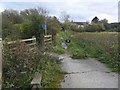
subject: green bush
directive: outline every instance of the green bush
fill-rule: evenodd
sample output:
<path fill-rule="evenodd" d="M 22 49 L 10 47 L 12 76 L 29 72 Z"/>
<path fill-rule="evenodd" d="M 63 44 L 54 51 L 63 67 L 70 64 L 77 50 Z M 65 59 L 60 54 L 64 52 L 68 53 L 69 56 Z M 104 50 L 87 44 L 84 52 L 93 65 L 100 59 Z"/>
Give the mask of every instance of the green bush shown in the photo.
<path fill-rule="evenodd" d="M 82 50 L 78 50 L 80 49 L 76 50 L 76 53 L 75 51 L 71 57 L 74 59 L 81 59 L 86 58 L 86 55 L 84 51 Z"/>
<path fill-rule="evenodd" d="M 44 67 L 42 68 L 43 76 L 42 84 L 42 88 L 57 88 L 61 87 L 59 86 L 61 81 L 64 77 L 64 74 L 62 70 L 58 64 L 57 65 L 56 59 L 51 57 L 45 56 L 44 63 Z"/>
<path fill-rule="evenodd" d="M 13 49 L 13 46 L 8 46 L 10 45 L 4 44 L 3 55 L 3 88 L 22 88 L 31 87 L 30 83 L 33 75 L 33 72 L 35 72 L 37 64 L 37 62 L 39 63 L 38 59 L 35 59 L 36 56 L 34 55 L 36 55 L 35 52 L 30 51 L 26 44 L 24 43 L 15 43 L 13 44 L 15 48 L 16 46 L 16 49 Z"/>
<path fill-rule="evenodd" d="M 61 70 L 60 66 L 56 63 L 57 61 L 57 60 L 47 55 L 43 55 L 43 51 L 40 49 L 36 47 L 35 47 L 31 52 L 30 47 L 28 47 L 25 43 L 21 43 L 17 42 L 12 45 L 4 44 L 3 55 L 3 78 L 2 76 L 3 84 L 3 89 L 10 88 L 14 88 L 12 89 L 19 88 L 23 89 L 27 88 L 31 88 L 32 87 L 30 83 L 34 76 L 35 72 L 39 72 L 43 74 L 43 78 L 42 87 L 49 87 L 51 83 L 55 82 L 54 81 L 54 78 L 58 77 L 58 75 L 62 77 L 64 75 L 59 73 L 63 71 Z M 13 47 L 16 47 L 16 49 L 13 49 Z M 59 84 L 61 82 L 59 82 L 55 84 Z"/>
<path fill-rule="evenodd" d="M 65 52 L 65 51 L 62 47 L 58 46 L 55 46 L 54 48 L 54 52 L 58 54 L 64 54 Z"/>
<path fill-rule="evenodd" d="M 92 25 L 88 25 L 84 28 L 86 32 L 96 32 L 105 31 L 105 28 L 103 24 L 90 24 Z"/>

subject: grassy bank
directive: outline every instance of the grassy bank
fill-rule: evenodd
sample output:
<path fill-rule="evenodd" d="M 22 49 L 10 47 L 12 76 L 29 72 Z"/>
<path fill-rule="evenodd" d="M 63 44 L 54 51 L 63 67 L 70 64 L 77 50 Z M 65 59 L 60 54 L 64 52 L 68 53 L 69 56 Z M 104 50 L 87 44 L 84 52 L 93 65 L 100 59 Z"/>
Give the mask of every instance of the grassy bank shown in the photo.
<path fill-rule="evenodd" d="M 43 74 L 42 88 L 59 88 L 60 86 L 61 80 L 65 79 L 64 78 L 64 72 L 61 68 L 57 62 L 55 58 L 49 57 L 50 58 L 44 57 L 46 58 L 44 62 L 42 70 Z"/>
<path fill-rule="evenodd" d="M 118 33 L 116 32 L 99 32 L 87 33 L 89 32 L 79 33 L 73 32 L 69 31 L 71 32 L 66 32 L 70 34 L 69 35 L 71 42 L 69 48 L 66 50 L 62 49 L 61 44 L 60 37 L 64 36 L 65 40 L 67 36 L 66 33 L 62 32 L 58 34 L 58 42 L 57 47 L 59 47 L 59 51 L 57 52 L 61 52 L 61 51 L 65 53 L 66 52 L 71 55 L 71 57 L 75 59 L 79 59 L 89 57 L 97 58 L 99 60 L 104 63 L 114 71 L 120 71 L 119 69 L 120 67 L 119 68 L 120 61 L 118 59 Z"/>
<path fill-rule="evenodd" d="M 43 74 L 42 84 L 42 88 L 55 88 L 59 87 L 60 82 L 63 77 L 64 77 L 64 73 L 61 69 L 56 59 L 47 55 L 43 55 L 43 50 L 42 52 L 41 48 L 33 48 L 35 49 L 31 51 L 29 47 L 24 43 L 17 43 L 16 45 L 15 43 L 16 49 L 15 51 L 6 44 L 4 45 L 3 54 L 3 78 L 2 76 L 3 82 L 3 89 L 10 88 L 19 88 L 23 89 L 23 90 L 27 88 L 31 88 L 32 87 L 30 83 L 34 76 L 35 72 L 39 72 Z"/>

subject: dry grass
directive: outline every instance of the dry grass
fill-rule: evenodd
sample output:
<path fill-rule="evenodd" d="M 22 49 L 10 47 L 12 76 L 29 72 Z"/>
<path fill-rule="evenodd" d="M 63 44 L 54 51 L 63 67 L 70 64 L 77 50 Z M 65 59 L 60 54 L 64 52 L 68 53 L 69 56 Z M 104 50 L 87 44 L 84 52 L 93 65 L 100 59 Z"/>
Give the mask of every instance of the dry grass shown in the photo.
<path fill-rule="evenodd" d="M 111 67 L 114 67 L 115 65 L 115 68 L 119 66 L 116 64 L 119 64 L 120 62 L 118 59 L 118 54 L 119 56 L 118 49 L 118 45 L 119 47 L 118 42 L 118 34 L 120 33 L 114 32 L 96 32 L 92 33 L 84 32 L 85 33 L 80 33 L 76 35 L 77 37 L 81 42 L 81 43 L 90 42 L 86 44 L 88 47 L 91 47 L 89 43 L 94 42 L 94 44 L 92 44 L 92 49 L 93 47 L 95 51 L 96 49 L 95 50 L 96 46 L 97 45 L 104 55 L 107 55 L 105 56 L 99 56 L 102 57 L 106 57 L 108 58 L 103 58 L 109 63 L 107 64 Z"/>
<path fill-rule="evenodd" d="M 101 47 L 102 50 L 106 52 L 117 51 L 118 51 L 118 33 L 116 32 L 96 32 L 94 33 L 79 33 L 79 39 L 85 41 L 92 41 L 98 43 Z"/>

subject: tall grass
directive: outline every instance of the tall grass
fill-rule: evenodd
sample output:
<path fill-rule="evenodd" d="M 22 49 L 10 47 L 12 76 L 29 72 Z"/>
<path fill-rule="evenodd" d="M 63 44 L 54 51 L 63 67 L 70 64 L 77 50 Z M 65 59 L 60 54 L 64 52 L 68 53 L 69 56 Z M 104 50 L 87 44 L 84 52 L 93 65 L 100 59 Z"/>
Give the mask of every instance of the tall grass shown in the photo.
<path fill-rule="evenodd" d="M 71 55 L 72 57 L 73 58 L 77 58 L 75 59 L 81 58 L 85 58 L 86 56 L 85 52 L 84 51 L 80 46 L 80 43 L 75 37 L 76 32 L 75 35 L 73 31 L 62 31 L 58 33 L 57 36 L 57 44 L 54 48 L 54 52 L 58 54 L 62 54 L 66 53 Z M 64 41 L 64 43 L 66 39 L 70 39 L 71 43 L 70 41 L 70 45 L 67 50 L 62 48 L 61 44 L 62 42 L 61 37 L 62 37 Z"/>
<path fill-rule="evenodd" d="M 30 47 L 29 47 L 24 43 L 19 43 L 19 42 L 14 44 L 14 47 L 16 47 L 16 49 L 14 49 L 7 44 L 4 44 L 3 53 L 3 78 L 2 76 L 3 84 L 3 89 L 7 90 L 6 89 L 8 88 L 13 89 L 20 88 L 24 90 L 28 88 L 30 89 L 32 87 L 30 83 L 31 82 L 33 77 L 34 77 L 35 72 L 39 72 L 43 74 L 42 84 L 42 88 L 51 87 L 56 88 L 60 82 L 58 82 L 53 86 L 50 85 L 55 82 L 56 77 L 60 76 L 62 77 L 63 75 L 63 74 L 61 75 L 62 71 L 60 67 L 57 63 L 56 59 L 47 55 L 43 55 L 43 50 L 40 48 L 36 47 L 31 51 Z M 60 81 L 59 79 L 58 81 Z"/>
<path fill-rule="evenodd" d="M 54 50 L 56 50 L 56 53 L 63 53 L 61 54 L 65 53 L 69 54 L 73 57 L 71 58 L 79 59 L 83 58 L 90 57 L 96 58 L 102 62 L 107 64 L 107 66 L 111 68 L 114 71 L 120 71 L 120 64 L 119 66 L 120 62 L 118 59 L 119 54 L 118 51 L 118 33 L 116 32 L 88 32 L 78 33 L 71 31 L 67 31 L 67 35 L 66 32 L 62 32 L 58 33 L 57 38 L 57 43 L 56 47 L 57 47 L 59 48 Z M 68 36 L 71 41 L 69 48 L 66 50 L 64 50 L 61 46 L 61 42 L 60 38 L 63 37 L 65 40 Z"/>
<path fill-rule="evenodd" d="M 118 59 L 118 53 L 119 55 L 118 50 L 118 33 L 116 32 L 97 32 L 93 33 L 82 33 L 76 34 L 76 35 L 78 39 L 81 43 L 81 45 L 85 44 L 85 47 L 83 47 L 88 49 L 87 52 L 88 53 L 92 56 L 95 57 L 99 58 L 100 61 L 105 63 L 110 67 L 114 70 L 112 71 L 119 71 L 119 67 L 120 69 L 119 65 L 120 61 Z"/>

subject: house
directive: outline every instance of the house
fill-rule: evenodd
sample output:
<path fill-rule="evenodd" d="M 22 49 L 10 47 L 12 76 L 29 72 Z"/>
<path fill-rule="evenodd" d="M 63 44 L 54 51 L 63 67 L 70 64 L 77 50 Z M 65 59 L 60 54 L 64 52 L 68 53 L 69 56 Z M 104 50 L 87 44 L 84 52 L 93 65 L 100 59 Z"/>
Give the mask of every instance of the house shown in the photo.
<path fill-rule="evenodd" d="M 98 23 L 99 21 L 98 17 L 94 17 L 91 22 L 92 23 Z"/>
<path fill-rule="evenodd" d="M 72 22 L 78 25 L 78 27 L 84 27 L 84 26 L 89 24 L 89 22 Z"/>

